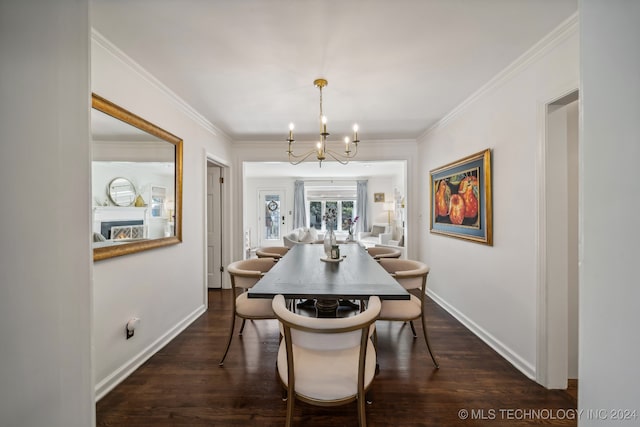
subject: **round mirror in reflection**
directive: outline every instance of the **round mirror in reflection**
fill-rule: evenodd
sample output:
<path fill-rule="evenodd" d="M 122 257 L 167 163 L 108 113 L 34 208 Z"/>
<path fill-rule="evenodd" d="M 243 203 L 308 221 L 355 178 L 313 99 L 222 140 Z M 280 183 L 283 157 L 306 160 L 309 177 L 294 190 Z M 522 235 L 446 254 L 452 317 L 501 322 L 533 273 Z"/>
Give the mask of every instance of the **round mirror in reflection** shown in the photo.
<path fill-rule="evenodd" d="M 126 178 L 119 177 L 113 179 L 108 186 L 108 196 L 110 200 L 114 205 L 123 207 L 130 206 L 133 204 L 136 198 L 136 193 L 134 185 Z"/>

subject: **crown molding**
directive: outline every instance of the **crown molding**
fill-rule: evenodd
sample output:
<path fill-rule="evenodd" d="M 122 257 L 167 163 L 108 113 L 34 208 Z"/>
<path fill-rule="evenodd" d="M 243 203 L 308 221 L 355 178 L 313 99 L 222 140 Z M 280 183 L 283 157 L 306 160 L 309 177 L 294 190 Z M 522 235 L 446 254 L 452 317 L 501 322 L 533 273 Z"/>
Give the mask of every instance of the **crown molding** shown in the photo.
<path fill-rule="evenodd" d="M 579 22 L 579 14 L 576 12 L 557 27 L 550 33 L 538 42 L 475 92 L 441 119 L 425 130 L 417 139 L 419 142 L 431 133 L 440 128 L 445 126 L 452 120 L 483 96 L 499 87 L 521 72 L 567 39 L 578 32 Z"/>
<path fill-rule="evenodd" d="M 192 107 L 184 100 L 134 60 L 96 30 L 92 27 L 91 32 L 91 40 L 103 48 L 114 57 L 120 61 L 150 84 L 157 89 L 184 113 L 203 128 L 215 136 L 220 136 L 230 141 L 232 140 L 229 136 L 214 125 Z"/>

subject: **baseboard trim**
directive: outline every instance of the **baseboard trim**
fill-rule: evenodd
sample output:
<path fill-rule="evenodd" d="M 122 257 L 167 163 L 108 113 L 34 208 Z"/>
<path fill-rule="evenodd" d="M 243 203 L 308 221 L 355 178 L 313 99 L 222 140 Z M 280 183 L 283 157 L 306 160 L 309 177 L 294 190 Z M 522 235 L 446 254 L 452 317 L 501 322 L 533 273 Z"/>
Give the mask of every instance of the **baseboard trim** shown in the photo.
<path fill-rule="evenodd" d="M 466 316 L 445 300 L 432 291 L 428 289 L 426 294 L 435 301 L 440 306 L 455 318 L 510 363 L 517 369 L 530 379 L 536 381 L 536 375 L 535 366 L 525 360 L 503 343 Z"/>
<path fill-rule="evenodd" d="M 203 304 L 184 318 L 173 327 L 151 344 L 96 385 L 95 390 L 96 402 L 103 398 L 109 392 L 130 375 L 152 356 L 165 346 L 185 329 L 196 319 L 206 311 L 206 306 Z"/>

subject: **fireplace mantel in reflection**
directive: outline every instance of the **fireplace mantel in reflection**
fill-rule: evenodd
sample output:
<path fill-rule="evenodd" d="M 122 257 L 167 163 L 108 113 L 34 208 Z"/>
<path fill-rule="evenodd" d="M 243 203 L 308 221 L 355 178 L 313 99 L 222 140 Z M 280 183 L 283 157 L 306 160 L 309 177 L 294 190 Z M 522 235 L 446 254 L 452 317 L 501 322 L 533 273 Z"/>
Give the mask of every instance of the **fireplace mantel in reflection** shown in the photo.
<path fill-rule="evenodd" d="M 105 239 L 110 240 L 112 236 L 105 232 L 103 224 L 108 223 L 112 223 L 113 226 L 120 225 L 128 225 L 139 224 L 147 228 L 147 215 L 148 207 L 94 207 L 93 212 L 93 232 L 98 233 L 103 235 Z M 145 232 L 143 237 L 147 237 L 147 233 Z"/>

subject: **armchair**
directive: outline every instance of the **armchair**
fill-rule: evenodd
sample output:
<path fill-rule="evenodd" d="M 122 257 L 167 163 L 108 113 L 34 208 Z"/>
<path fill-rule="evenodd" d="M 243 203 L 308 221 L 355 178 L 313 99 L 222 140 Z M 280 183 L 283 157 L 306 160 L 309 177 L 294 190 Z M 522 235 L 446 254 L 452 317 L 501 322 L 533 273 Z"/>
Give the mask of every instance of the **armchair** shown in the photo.
<path fill-rule="evenodd" d="M 277 295 L 272 301 L 272 308 L 280 323 L 282 338 L 278 352 L 276 369 L 281 383 L 287 392 L 287 408 L 285 426 L 292 426 L 295 404 L 296 400 L 319 406 L 335 406 L 357 401 L 358 417 L 358 425 L 362 427 L 366 426 L 365 393 L 371 385 L 375 375 L 376 365 L 376 350 L 371 338 L 375 330 L 375 323 L 380 311 L 381 303 L 379 297 L 371 295 L 366 309 L 357 315 L 344 318 L 311 318 L 293 313 L 287 309 L 283 295 Z"/>
<path fill-rule="evenodd" d="M 391 226 L 387 224 L 376 224 L 374 223 L 371 228 L 369 232 L 358 232 L 357 240 L 365 245 L 388 244 L 388 243 L 392 236 Z"/>

